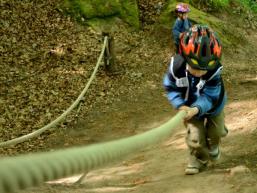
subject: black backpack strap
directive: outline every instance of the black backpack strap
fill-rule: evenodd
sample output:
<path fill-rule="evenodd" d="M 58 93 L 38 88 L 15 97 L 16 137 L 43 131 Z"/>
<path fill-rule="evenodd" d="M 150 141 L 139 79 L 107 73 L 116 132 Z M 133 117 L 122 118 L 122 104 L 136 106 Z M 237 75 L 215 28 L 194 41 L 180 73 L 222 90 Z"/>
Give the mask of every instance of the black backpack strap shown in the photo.
<path fill-rule="evenodd" d="M 185 70 L 186 62 L 185 60 L 181 55 L 177 54 L 171 58 L 170 66 L 169 67 L 169 71 L 175 79 L 182 78 L 180 77 L 184 77 L 186 76 L 185 74 Z"/>

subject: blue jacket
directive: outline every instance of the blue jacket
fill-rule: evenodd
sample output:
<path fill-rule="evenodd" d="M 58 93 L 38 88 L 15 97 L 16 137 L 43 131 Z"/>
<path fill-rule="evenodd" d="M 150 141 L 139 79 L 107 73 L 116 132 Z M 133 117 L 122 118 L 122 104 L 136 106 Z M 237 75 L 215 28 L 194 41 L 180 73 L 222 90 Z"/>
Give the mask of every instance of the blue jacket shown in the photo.
<path fill-rule="evenodd" d="M 200 78 L 192 76 L 186 69 L 186 60 L 180 55 L 176 55 L 171 58 L 171 62 L 167 73 L 165 74 L 163 83 L 166 90 L 168 99 L 174 108 L 178 109 L 180 106 L 184 105 L 192 107 L 197 107 L 199 110 L 198 117 L 212 116 L 216 115 L 222 111 L 224 107 L 227 98 L 225 92 L 223 82 L 221 76 L 222 65 L 220 63 L 214 70 L 206 72 L 208 73 Z"/>
<path fill-rule="evenodd" d="M 188 19 L 182 20 L 178 18 L 177 18 L 172 28 L 172 32 L 175 43 L 176 44 L 178 45 L 179 43 L 179 37 L 180 33 L 187 31 L 191 26 L 191 24 L 189 20 Z"/>

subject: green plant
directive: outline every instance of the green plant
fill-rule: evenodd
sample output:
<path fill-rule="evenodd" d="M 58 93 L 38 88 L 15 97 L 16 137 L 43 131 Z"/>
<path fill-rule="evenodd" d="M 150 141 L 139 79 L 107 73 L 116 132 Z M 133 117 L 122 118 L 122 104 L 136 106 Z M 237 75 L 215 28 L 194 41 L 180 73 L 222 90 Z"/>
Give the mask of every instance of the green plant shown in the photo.
<path fill-rule="evenodd" d="M 229 4 L 229 0 L 189 0 L 189 3 L 198 8 L 203 9 L 203 8 L 209 11 L 214 11 L 226 8 Z"/>
<path fill-rule="evenodd" d="M 257 4 L 256 0 L 238 0 L 236 1 L 245 7 L 243 8 L 253 11 L 255 13 L 257 13 Z"/>

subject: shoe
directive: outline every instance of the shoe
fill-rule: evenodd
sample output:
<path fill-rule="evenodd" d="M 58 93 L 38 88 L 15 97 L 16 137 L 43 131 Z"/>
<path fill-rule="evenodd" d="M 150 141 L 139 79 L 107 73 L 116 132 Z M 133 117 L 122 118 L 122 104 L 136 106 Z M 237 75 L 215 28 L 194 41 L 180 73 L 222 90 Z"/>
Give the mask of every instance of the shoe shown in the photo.
<path fill-rule="evenodd" d="M 209 156 L 211 161 L 216 161 L 220 159 L 221 153 L 219 146 L 217 145 L 218 146 L 211 147 L 209 152 Z"/>
<path fill-rule="evenodd" d="M 191 155 L 190 154 L 189 161 L 189 162 L 185 170 L 185 174 L 187 175 L 191 175 L 198 174 L 203 167 L 206 166 L 207 162 L 208 161 L 203 161 L 196 158 L 195 156 Z"/>
<path fill-rule="evenodd" d="M 186 170 L 185 168 L 185 174 L 187 175 L 191 175 L 198 174 L 200 172 L 199 168 L 194 167 L 190 166 L 187 166 Z"/>

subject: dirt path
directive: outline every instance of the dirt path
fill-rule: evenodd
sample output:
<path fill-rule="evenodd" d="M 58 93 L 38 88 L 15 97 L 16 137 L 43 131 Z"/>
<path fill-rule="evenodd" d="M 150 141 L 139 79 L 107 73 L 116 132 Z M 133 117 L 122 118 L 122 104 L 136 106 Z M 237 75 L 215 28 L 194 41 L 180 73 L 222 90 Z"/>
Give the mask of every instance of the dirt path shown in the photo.
<path fill-rule="evenodd" d="M 237 102 L 229 104 L 226 109 L 227 115 L 226 119 L 228 127 L 231 128 L 229 134 L 222 142 L 222 157 L 220 161 L 213 166 L 209 166 L 207 170 L 198 175 L 192 176 L 184 176 L 184 168 L 186 164 L 187 152 L 184 140 L 185 133 L 183 128 L 176 129 L 170 139 L 162 143 L 146 149 L 126 159 L 121 163 L 110 165 L 104 169 L 97 170 L 89 172 L 86 177 L 82 182 L 82 185 L 70 185 L 79 179 L 79 176 L 60 180 L 54 183 L 61 183 L 61 185 L 51 185 L 43 186 L 30 191 L 26 190 L 25 192 L 72 192 L 76 193 L 111 192 L 120 192 L 161 193 L 159 192 L 168 193 L 202 193 L 206 192 L 215 193 L 257 193 L 257 159 L 256 155 L 257 147 L 256 141 L 257 133 L 257 104 L 255 100 L 251 102 L 243 102 L 246 108 L 240 111 L 236 111 L 239 105 Z M 161 124 L 160 121 L 150 126 Z M 239 118 L 244 115 L 243 119 Z"/>
<path fill-rule="evenodd" d="M 64 193 L 68 192 L 79 193 L 115 192 L 122 193 L 128 192 L 153 193 L 235 193 L 257 193 L 257 159 L 256 155 L 257 149 L 256 139 L 257 135 L 257 102 L 255 97 L 256 79 L 252 81 L 241 84 L 229 91 L 230 93 L 229 102 L 225 109 L 226 115 L 226 123 L 230 131 L 228 136 L 222 140 L 222 157 L 216 164 L 210 164 L 206 171 L 194 176 L 184 176 L 184 168 L 187 162 L 187 150 L 184 140 L 185 132 L 183 128 L 176 128 L 172 136 L 167 140 L 159 144 L 154 145 L 134 154 L 120 162 L 95 171 L 90 171 L 79 185 L 74 185 L 80 176 L 63 179 L 47 184 L 38 188 L 32 188 L 23 192 L 32 193 L 40 192 L 45 193 Z M 81 138 L 90 136 L 96 140 L 101 139 L 108 140 L 136 134 L 140 133 L 160 125 L 170 118 L 175 112 L 170 107 L 165 97 L 161 95 L 161 88 L 153 86 L 152 89 L 144 89 L 137 93 L 138 99 L 136 103 L 133 99 L 114 103 L 110 108 L 111 113 L 103 107 L 91 125 L 90 134 L 80 133 Z M 244 91 L 245 101 L 236 94 L 239 90 Z M 79 130 L 73 130 L 70 134 L 75 134 Z M 147 93 L 147 97 L 138 97 Z"/>

